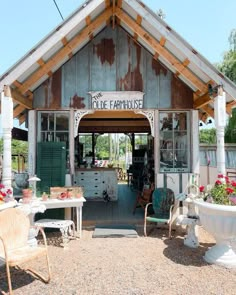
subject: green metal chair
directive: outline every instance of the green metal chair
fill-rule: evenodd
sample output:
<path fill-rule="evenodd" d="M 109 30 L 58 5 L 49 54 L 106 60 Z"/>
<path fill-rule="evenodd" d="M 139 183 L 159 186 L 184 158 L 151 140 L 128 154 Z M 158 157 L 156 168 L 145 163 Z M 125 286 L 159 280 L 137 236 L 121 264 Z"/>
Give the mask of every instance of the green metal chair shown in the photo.
<path fill-rule="evenodd" d="M 174 193 L 171 189 L 167 188 L 156 188 L 153 193 L 152 198 L 152 203 L 148 203 L 145 208 L 144 225 L 144 236 L 147 236 L 146 229 L 147 222 L 162 223 L 168 224 L 169 226 L 169 239 L 171 236 L 172 212 L 175 204 L 175 198 Z M 152 204 L 153 213 L 150 214 L 149 206 L 151 206 Z"/>

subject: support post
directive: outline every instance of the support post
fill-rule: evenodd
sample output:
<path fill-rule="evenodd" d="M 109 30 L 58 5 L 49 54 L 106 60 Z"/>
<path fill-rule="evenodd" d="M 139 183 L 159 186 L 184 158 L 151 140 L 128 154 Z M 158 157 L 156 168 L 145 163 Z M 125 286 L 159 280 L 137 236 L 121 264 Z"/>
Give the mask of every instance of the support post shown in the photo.
<path fill-rule="evenodd" d="M 8 188 L 12 190 L 12 158 L 11 145 L 13 122 L 13 101 L 11 95 L 11 91 L 9 86 L 4 86 L 4 90 L 1 93 L 1 113 L 3 136 L 3 154 L 2 175 L 2 183 L 8 190 Z"/>
<path fill-rule="evenodd" d="M 218 174 L 226 175 L 225 160 L 225 149 L 224 136 L 225 132 L 224 131 L 226 124 L 226 104 L 225 93 L 222 86 L 218 86 L 218 95 L 215 97 L 214 101 L 215 119 L 216 130 L 217 142 L 217 170 Z"/>

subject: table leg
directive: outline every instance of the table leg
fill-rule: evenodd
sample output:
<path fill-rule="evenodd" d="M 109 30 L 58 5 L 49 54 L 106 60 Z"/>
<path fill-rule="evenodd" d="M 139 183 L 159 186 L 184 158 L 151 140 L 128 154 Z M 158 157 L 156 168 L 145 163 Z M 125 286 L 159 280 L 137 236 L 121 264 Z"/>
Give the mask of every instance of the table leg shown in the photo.
<path fill-rule="evenodd" d="M 78 234 L 79 232 L 79 238 L 82 238 L 82 207 L 76 207 L 76 228 Z"/>

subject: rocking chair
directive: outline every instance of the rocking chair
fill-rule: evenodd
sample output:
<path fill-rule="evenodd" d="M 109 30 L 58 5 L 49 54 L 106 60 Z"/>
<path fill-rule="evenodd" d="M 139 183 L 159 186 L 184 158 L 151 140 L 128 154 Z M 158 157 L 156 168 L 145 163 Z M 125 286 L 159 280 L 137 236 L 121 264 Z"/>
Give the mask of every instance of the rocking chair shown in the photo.
<path fill-rule="evenodd" d="M 47 263 L 48 275 L 47 279 L 38 273 L 31 269 L 24 269 L 29 271 L 38 277 L 47 284 L 50 281 L 51 275 L 48 256 L 46 238 L 43 229 L 39 228 L 43 236 L 44 246 L 39 246 L 33 247 L 27 244 L 30 226 L 29 218 L 19 209 L 14 208 L 10 208 L 0 212 L 0 263 L 6 265 L 6 269 L 9 291 L 9 295 L 13 294 L 12 287 L 10 271 L 10 267 L 19 267 L 20 264 L 40 257 L 44 255 Z"/>

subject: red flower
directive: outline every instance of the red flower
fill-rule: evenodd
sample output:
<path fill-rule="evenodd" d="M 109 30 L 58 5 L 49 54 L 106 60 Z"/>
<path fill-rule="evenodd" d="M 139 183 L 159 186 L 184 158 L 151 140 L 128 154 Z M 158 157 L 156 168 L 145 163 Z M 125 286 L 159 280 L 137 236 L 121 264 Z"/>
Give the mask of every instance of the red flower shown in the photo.
<path fill-rule="evenodd" d="M 204 186 L 200 186 L 199 188 L 200 192 L 204 192 L 205 188 Z"/>
<path fill-rule="evenodd" d="M 224 175 L 222 174 L 218 174 L 218 176 L 216 177 L 220 178 L 224 178 Z"/>
<path fill-rule="evenodd" d="M 227 189 L 226 187 L 226 190 L 227 194 L 231 194 L 235 191 L 233 189 L 228 187 Z"/>
<path fill-rule="evenodd" d="M 217 185 L 221 185 L 223 183 L 219 180 L 216 180 L 215 184 Z"/>
<path fill-rule="evenodd" d="M 1 189 L 5 188 L 4 184 L 0 183 L 0 189 Z"/>
<path fill-rule="evenodd" d="M 236 187 L 236 181 L 233 180 L 231 183 L 232 186 L 235 187 Z"/>

